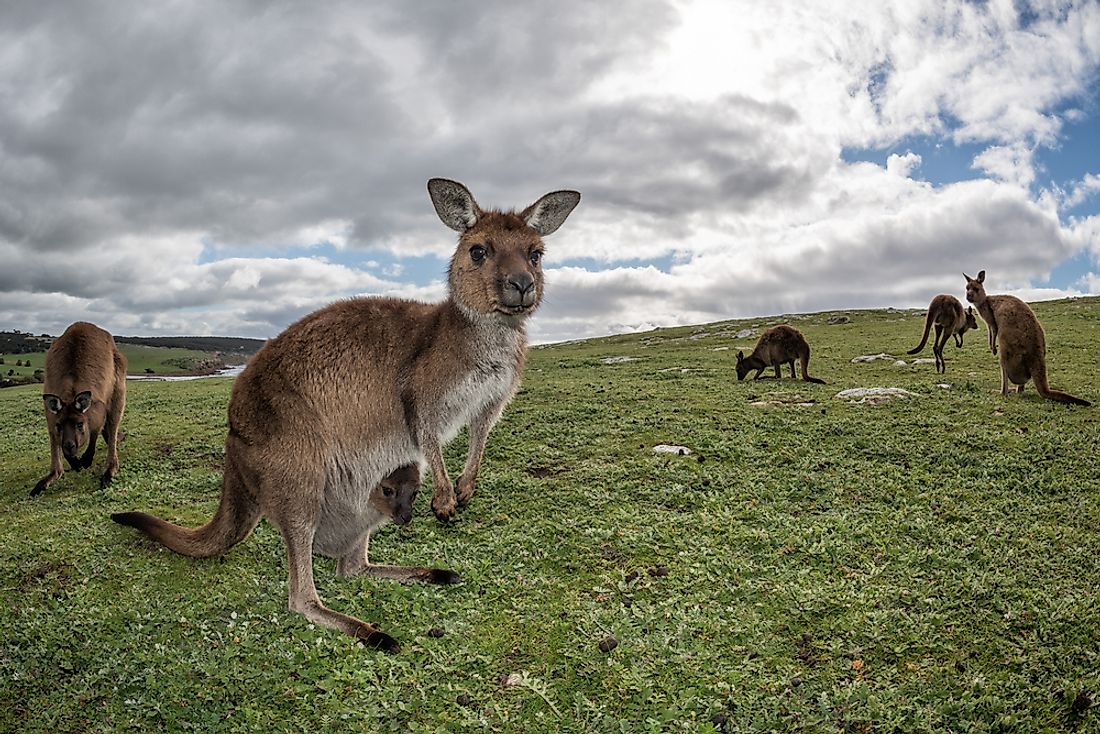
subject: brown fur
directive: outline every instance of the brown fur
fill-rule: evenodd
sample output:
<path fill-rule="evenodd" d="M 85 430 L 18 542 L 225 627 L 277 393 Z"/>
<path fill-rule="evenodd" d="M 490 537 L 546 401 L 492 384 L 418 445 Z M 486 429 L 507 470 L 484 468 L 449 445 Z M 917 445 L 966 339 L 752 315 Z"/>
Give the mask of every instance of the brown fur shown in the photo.
<path fill-rule="evenodd" d="M 1047 374 L 1044 331 L 1033 311 L 1026 303 L 1011 295 L 987 295 L 984 288 L 985 271 L 981 270 L 976 279 L 963 274 L 967 281 L 966 292 L 967 300 L 973 303 L 989 328 L 989 344 L 994 355 L 998 354 L 1001 370 L 1001 394 L 1007 396 L 1009 383 L 1016 385 L 1016 392 L 1022 392 L 1027 381 L 1033 379 L 1038 392 L 1042 397 L 1059 402 L 1087 406 L 1092 405 L 1089 401 L 1050 388 Z"/>
<path fill-rule="evenodd" d="M 119 426 L 125 405 L 127 363 L 109 333 L 88 322 L 76 322 L 54 341 L 46 355 L 43 401 L 51 448 L 51 470 L 33 488 L 31 496 L 38 495 L 63 475 L 62 454 L 75 472 L 90 467 L 94 458 L 97 439 L 101 432 L 108 449 L 108 462 L 100 481 L 102 487 L 111 482 L 119 470 L 117 446 Z"/>
<path fill-rule="evenodd" d="M 433 474 L 432 508 L 440 519 L 448 519 L 472 496 L 488 433 L 517 389 L 526 355 L 525 320 L 540 303 L 542 292 L 542 237 L 556 230 L 579 201 L 579 193 L 565 191 L 548 194 L 520 213 L 481 210 L 464 185 L 434 178 L 427 184 L 435 210 L 446 225 L 462 233 L 449 269 L 449 298 L 438 305 L 377 297 L 343 300 L 306 316 L 263 347 L 237 379 L 231 396 L 222 498 L 213 520 L 197 530 L 184 530 L 137 512 L 111 516 L 117 521 L 137 527 L 178 552 L 197 557 L 221 554 L 248 534 L 263 516 L 280 529 L 289 555 L 289 606 L 314 622 L 341 631 L 382 650 L 396 650 L 397 642 L 374 626 L 326 608 L 319 599 L 313 579 L 311 550 L 337 556 L 345 570 L 366 565 L 365 528 L 372 528 L 371 491 L 397 466 L 427 463 Z M 442 447 L 464 427 L 469 428 L 469 452 L 455 492 L 443 462 Z M 449 581 L 454 575 L 423 580 Z"/>
<path fill-rule="evenodd" d="M 968 330 L 978 328 L 972 307 L 965 309 L 956 297 L 945 294 L 940 294 L 933 298 L 928 309 L 921 341 L 916 348 L 907 351 L 911 356 L 920 352 L 926 344 L 931 327 L 934 325 L 936 334 L 933 346 L 933 350 L 937 372 L 942 373 L 946 371 L 943 349 L 948 339 L 954 336 L 957 347 L 963 347 L 963 334 Z"/>
<path fill-rule="evenodd" d="M 794 363 L 796 359 L 800 361 L 803 381 L 821 384 L 826 384 L 823 380 L 808 375 L 808 365 L 810 354 L 810 347 L 801 332 L 788 325 L 779 325 L 766 330 L 760 337 L 752 354 L 747 357 L 740 350 L 737 355 L 737 364 L 736 368 L 738 380 L 742 380 L 750 371 L 757 370 L 753 379 L 760 379 L 765 368 L 774 366 L 774 378 L 781 379 L 780 366 L 789 362 L 791 378 L 796 377 Z"/>

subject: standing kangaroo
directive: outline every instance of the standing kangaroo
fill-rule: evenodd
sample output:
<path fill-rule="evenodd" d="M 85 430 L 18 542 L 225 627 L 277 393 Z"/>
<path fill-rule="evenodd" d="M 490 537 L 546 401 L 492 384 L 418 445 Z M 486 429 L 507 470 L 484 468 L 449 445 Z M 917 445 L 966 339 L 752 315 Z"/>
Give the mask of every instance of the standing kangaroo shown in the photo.
<path fill-rule="evenodd" d="M 762 334 L 751 355 L 745 357 L 742 351 L 738 351 L 736 369 L 738 380 L 743 380 L 750 371 L 757 370 L 753 379 L 760 379 L 765 367 L 774 367 L 774 379 L 781 379 L 780 366 L 789 362 L 792 379 L 795 377 L 795 359 L 800 360 L 803 381 L 821 384 L 827 384 L 822 380 L 808 375 L 808 365 L 810 354 L 810 347 L 801 332 L 788 325 L 778 325 L 767 330 Z"/>
<path fill-rule="evenodd" d="M 946 371 L 943 349 L 948 339 L 954 336 L 957 347 L 963 347 L 963 334 L 968 330 L 976 330 L 978 326 L 972 307 L 964 309 L 960 301 L 952 295 L 942 294 L 934 297 L 929 306 L 925 322 L 923 335 L 919 345 L 907 352 L 910 356 L 919 353 L 925 347 L 931 326 L 935 326 L 935 336 L 933 350 L 937 372 L 942 373 Z"/>
<path fill-rule="evenodd" d="M 75 322 L 51 345 L 46 354 L 43 398 L 51 449 L 51 471 L 37 483 L 31 492 L 31 496 L 37 496 L 63 475 L 62 454 L 75 472 L 90 467 L 94 458 L 97 439 L 101 431 L 108 448 L 107 466 L 100 480 L 101 487 L 109 484 L 118 473 L 119 467 L 117 446 L 119 425 L 125 406 L 127 359 L 118 351 L 112 335 L 88 322 Z M 82 456 L 77 456 L 87 446 Z"/>
<path fill-rule="evenodd" d="M 1092 405 L 1089 401 L 1049 388 L 1045 355 L 1045 335 L 1041 325 L 1031 308 L 1021 300 L 1011 295 L 987 295 L 984 288 L 985 271 L 981 270 L 976 279 L 965 274 L 967 300 L 975 305 L 989 329 L 989 342 L 992 353 L 999 356 L 1001 371 L 1001 394 L 1007 395 L 1010 382 L 1016 385 L 1016 392 L 1022 392 L 1027 381 L 1033 379 L 1038 392 L 1042 397 L 1059 402 L 1087 406 Z"/>
<path fill-rule="evenodd" d="M 344 571 L 362 572 L 366 564 L 371 491 L 397 466 L 427 462 L 433 478 L 432 508 L 439 519 L 449 519 L 473 494 L 487 435 L 518 388 L 526 353 L 525 319 L 538 307 L 543 293 L 542 238 L 557 230 L 581 199 L 577 191 L 553 191 L 519 213 L 482 209 L 462 183 L 436 178 L 428 182 L 429 195 L 442 222 L 461 234 L 448 271 L 449 297 L 441 303 L 429 304 L 392 298 L 364 297 L 337 302 L 302 318 L 260 349 L 235 382 L 230 400 L 223 486 L 219 508 L 210 522 L 194 531 L 161 524 L 145 513 L 112 514 L 114 521 L 140 529 L 179 553 L 200 558 L 221 554 L 245 538 L 264 516 L 279 529 L 288 551 L 289 607 L 318 624 L 346 633 L 373 647 L 395 652 L 398 643 L 376 626 L 326 608 L 318 597 L 313 576 L 311 550 L 338 554 Z M 464 427 L 469 427 L 469 451 L 455 494 L 444 464 L 441 448 Z M 441 572 L 426 581 L 448 581 L 455 577 Z"/>

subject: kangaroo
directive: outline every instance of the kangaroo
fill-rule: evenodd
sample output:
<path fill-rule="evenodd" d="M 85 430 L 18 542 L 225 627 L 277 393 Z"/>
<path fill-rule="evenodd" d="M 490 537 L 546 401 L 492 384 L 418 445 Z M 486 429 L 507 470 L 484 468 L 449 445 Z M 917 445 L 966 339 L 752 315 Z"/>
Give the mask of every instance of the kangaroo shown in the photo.
<path fill-rule="evenodd" d="M 803 381 L 821 384 L 827 384 L 822 380 L 808 375 L 808 365 L 810 354 L 810 347 L 801 332 L 788 325 L 778 325 L 767 330 L 762 334 L 751 355 L 745 357 L 742 351 L 738 351 L 736 369 L 738 380 L 743 380 L 750 371 L 757 370 L 753 379 L 761 379 L 761 374 L 767 366 L 774 367 L 774 379 L 781 379 L 780 367 L 785 363 L 789 363 L 792 378 L 795 378 L 795 359 L 800 360 Z"/>
<path fill-rule="evenodd" d="M 937 372 L 943 374 L 946 370 L 943 349 L 948 339 L 953 336 L 957 347 L 963 347 L 963 334 L 968 330 L 976 330 L 978 327 L 972 306 L 964 310 L 958 299 L 950 295 L 942 294 L 934 297 L 929 306 L 925 322 L 923 335 L 919 345 L 907 352 L 910 356 L 919 353 L 925 347 L 931 326 L 935 326 L 935 336 L 933 350 Z"/>
<path fill-rule="evenodd" d="M 324 538 L 315 537 L 314 550 L 327 556 L 339 559 L 337 567 L 338 575 L 347 577 L 365 575 L 402 581 L 418 581 L 440 584 L 459 583 L 461 578 L 449 570 L 407 566 L 381 565 L 370 563 L 368 553 L 369 541 L 374 532 L 389 523 L 404 525 L 411 521 L 413 508 L 421 483 L 420 468 L 415 464 L 407 464 L 390 473 L 369 496 L 364 527 L 348 527 L 346 532 L 335 532 Z"/>
<path fill-rule="evenodd" d="M 194 530 L 159 525 L 157 519 L 143 513 L 112 514 L 114 521 L 140 529 L 179 553 L 196 557 L 218 556 L 246 537 L 264 516 L 278 528 L 287 547 L 289 607 L 317 624 L 343 632 L 372 647 L 392 652 L 399 648 L 397 641 L 374 625 L 332 610 L 322 604 L 314 584 L 311 548 L 342 554 L 345 539 L 371 523 L 371 491 L 397 466 L 427 463 L 433 478 L 432 508 L 438 518 L 448 520 L 472 495 L 488 434 L 518 387 L 527 351 L 525 322 L 541 302 L 543 237 L 554 233 L 581 200 L 576 191 L 552 191 L 521 212 L 481 209 L 467 188 L 456 181 L 433 178 L 427 188 L 439 219 L 461 234 L 448 270 L 449 298 L 435 305 L 387 297 L 362 297 L 336 302 L 299 320 L 259 350 L 235 382 L 230 399 L 221 501 L 212 521 Z M 469 452 L 455 491 L 445 468 L 441 448 L 464 427 L 469 427 Z M 366 543 L 340 555 L 344 571 L 366 567 Z M 442 573 L 425 580 L 444 583 L 458 578 Z"/>
<path fill-rule="evenodd" d="M 1090 406 L 1091 402 L 1064 392 L 1053 390 L 1049 386 L 1046 366 L 1045 335 L 1041 325 L 1031 308 L 1021 300 L 1011 295 L 987 295 L 984 288 L 985 271 L 981 270 L 975 279 L 965 274 L 967 300 L 975 305 L 989 329 L 989 342 L 992 353 L 999 356 L 1001 371 L 1001 394 L 1007 396 L 1010 382 L 1016 385 L 1016 393 L 1022 393 L 1027 380 L 1033 379 L 1036 389 L 1042 397 L 1062 403 Z"/>
<path fill-rule="evenodd" d="M 47 350 L 43 391 L 44 410 L 50 438 L 51 458 L 50 472 L 35 485 L 30 494 L 35 497 L 63 476 L 62 454 L 74 472 L 92 466 L 98 437 L 102 433 L 108 449 L 107 466 L 100 479 L 101 488 L 110 483 L 119 471 L 117 444 L 119 426 L 125 405 L 127 361 L 108 332 L 90 323 L 76 321 Z"/>

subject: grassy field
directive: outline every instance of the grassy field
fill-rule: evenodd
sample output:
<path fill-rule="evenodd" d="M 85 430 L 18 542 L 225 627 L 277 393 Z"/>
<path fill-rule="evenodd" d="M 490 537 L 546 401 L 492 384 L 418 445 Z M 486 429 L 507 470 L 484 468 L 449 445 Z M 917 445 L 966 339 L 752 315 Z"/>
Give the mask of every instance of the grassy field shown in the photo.
<path fill-rule="evenodd" d="M 187 349 L 156 347 L 131 344 L 119 344 L 119 349 L 126 356 L 128 364 L 128 373 L 138 375 L 146 373 L 146 369 L 151 369 L 157 374 L 168 375 L 186 373 L 192 371 L 185 364 L 213 358 L 211 353 Z M 46 351 L 23 354 L 0 354 L 4 361 L 0 368 L 0 375 L 7 376 L 9 371 L 13 371 L 13 375 L 30 376 L 38 369 L 44 369 Z M 24 366 L 15 366 L 17 361 L 22 362 Z"/>
<path fill-rule="evenodd" d="M 984 327 L 961 349 L 947 347 L 948 374 L 938 377 L 931 364 L 850 363 L 854 356 L 884 352 L 901 356 L 919 340 L 923 313 L 853 310 L 848 324 L 827 325 L 828 313 L 791 318 L 814 347 L 810 371 L 830 384 L 735 380 L 733 355 L 756 340 L 734 335 L 781 319 L 754 319 L 549 346 L 532 350 L 523 388 L 490 438 L 478 494 L 456 523 L 442 527 L 431 515 L 424 495 L 412 525 L 380 531 L 370 549 L 375 562 L 449 566 L 465 578 L 459 587 L 429 587 L 335 577 L 333 560 L 316 559 L 319 593 L 333 608 L 379 622 L 404 645 L 398 656 L 379 655 L 286 611 L 286 554 L 276 532 L 266 523 L 222 559 L 196 562 L 159 548 L 107 520 L 110 512 L 142 508 L 191 525 L 208 520 L 218 497 L 229 379 L 130 385 L 119 479 L 103 492 L 91 473 L 68 474 L 37 500 L 26 496 L 49 463 L 38 390 L 18 387 L 0 392 L 0 542 L 1 730 L 28 732 L 170 731 L 831 732 L 1100 732 L 1100 585 L 1100 408 L 1074 408 L 1043 401 L 1033 391 L 1003 399 Z M 1047 331 L 1051 382 L 1059 388 L 1100 402 L 1100 298 L 1036 304 Z M 901 387 L 915 394 L 880 404 L 854 403 L 833 396 L 851 387 Z M 465 447 L 461 436 L 446 451 L 453 475 L 460 469 Z M 687 446 L 691 455 L 654 454 L 660 442 Z"/>

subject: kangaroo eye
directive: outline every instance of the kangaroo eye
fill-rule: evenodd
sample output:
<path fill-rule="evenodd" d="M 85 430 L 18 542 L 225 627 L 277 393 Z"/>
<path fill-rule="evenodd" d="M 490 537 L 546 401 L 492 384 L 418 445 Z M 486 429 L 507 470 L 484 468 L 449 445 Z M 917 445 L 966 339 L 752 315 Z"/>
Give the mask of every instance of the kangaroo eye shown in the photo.
<path fill-rule="evenodd" d="M 82 422 L 78 422 L 75 428 L 79 431 L 83 431 L 84 429 L 84 423 Z"/>
<path fill-rule="evenodd" d="M 390 487 L 383 485 L 382 488 L 383 495 L 386 497 L 392 497 L 394 494 L 394 489 Z"/>
<path fill-rule="evenodd" d="M 472 261 L 476 264 L 481 263 L 485 258 L 487 254 L 487 249 L 479 245 L 472 246 L 469 252 Z"/>
<path fill-rule="evenodd" d="M 529 255 L 529 259 L 532 265 L 538 265 L 542 258 L 543 253 L 538 250 L 534 250 Z"/>

